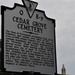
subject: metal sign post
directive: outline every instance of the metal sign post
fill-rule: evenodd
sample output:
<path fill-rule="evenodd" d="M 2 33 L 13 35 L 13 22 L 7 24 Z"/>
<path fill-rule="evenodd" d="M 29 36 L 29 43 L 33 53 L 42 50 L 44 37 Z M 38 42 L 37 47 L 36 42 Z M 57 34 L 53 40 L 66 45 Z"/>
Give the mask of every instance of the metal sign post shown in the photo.
<path fill-rule="evenodd" d="M 44 11 L 36 9 L 36 8 L 38 4 L 37 2 L 30 1 L 26 0 L 22 0 L 22 1 L 24 5 L 17 4 L 15 3 L 13 8 L 8 7 L 4 6 L 1 6 L 2 23 L 2 62 L 3 60 L 2 65 L 3 71 L 10 72 L 18 72 L 22 73 L 22 72 L 26 73 L 30 72 L 32 74 L 36 74 L 34 73 L 41 74 L 46 74 L 55 75 L 56 71 L 57 73 L 56 66 L 57 66 L 56 63 L 56 53 L 55 36 L 55 20 L 47 17 L 46 16 Z"/>

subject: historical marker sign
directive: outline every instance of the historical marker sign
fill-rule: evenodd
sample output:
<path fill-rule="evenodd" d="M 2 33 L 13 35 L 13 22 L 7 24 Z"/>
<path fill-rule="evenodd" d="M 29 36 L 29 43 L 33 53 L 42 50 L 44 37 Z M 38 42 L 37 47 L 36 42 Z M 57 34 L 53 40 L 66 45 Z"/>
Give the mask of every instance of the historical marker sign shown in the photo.
<path fill-rule="evenodd" d="M 54 75 L 55 72 L 56 74 L 56 58 L 55 41 L 55 20 L 53 19 L 47 18 L 45 15 L 44 11 L 43 11 L 36 9 L 35 9 L 37 5 L 37 3 L 35 2 L 29 1 L 29 3 L 27 1 L 26 3 L 28 3 L 29 5 L 25 7 L 25 6 L 17 4 L 15 4 L 13 8 L 11 8 L 3 6 L 1 8 L 2 12 L 1 10 L 2 18 L 2 46 L 3 52 L 2 52 L 4 57 L 3 60 L 3 68 L 7 70 L 6 71 L 18 72 L 29 71 L 40 72 L 42 74 L 49 74 Z M 26 2 L 24 0 L 23 2 L 24 4 Z"/>

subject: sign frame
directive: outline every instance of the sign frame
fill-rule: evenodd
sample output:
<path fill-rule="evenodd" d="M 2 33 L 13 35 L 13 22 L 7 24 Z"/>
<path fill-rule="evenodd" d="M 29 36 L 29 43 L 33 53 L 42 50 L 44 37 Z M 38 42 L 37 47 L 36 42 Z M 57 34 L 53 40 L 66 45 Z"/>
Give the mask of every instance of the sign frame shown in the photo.
<path fill-rule="evenodd" d="M 2 58 L 1 56 L 2 64 L 1 62 L 2 67 L 1 65 L 2 69 L 2 71 L 5 72 L 13 72 L 11 71 L 6 71 L 6 69 L 4 67 L 4 41 L 5 43 L 4 38 L 5 38 L 4 35 L 5 31 L 4 33 L 4 16 L 5 18 L 4 13 L 6 10 L 6 9 L 13 10 L 17 7 L 15 6 L 19 6 L 25 8 L 27 8 L 25 6 L 15 3 L 13 8 L 12 8 L 5 6 L 1 6 L 1 12 L 2 24 L 1 23 L 2 27 L 2 32 L 1 36 L 2 40 L 2 47 L 1 54 Z M 56 43 L 55 30 L 55 26 L 56 28 L 55 23 L 55 19 L 49 18 L 46 16 L 44 11 L 37 9 L 35 9 L 33 13 L 34 14 L 35 11 L 39 11 L 39 12 L 43 13 L 46 19 L 51 20 L 54 25 L 54 39 L 53 37 L 54 41 L 54 45 L 55 55 L 55 65 L 56 73 L 54 74 L 57 74 L 57 65 L 56 52 Z M 28 73 L 28 71 L 23 71 L 26 73 Z M 32 14 L 32 16 L 30 18 L 33 16 Z M 32 34 L 31 32 L 30 34 Z M 16 73 L 17 73 L 17 72 L 16 71 Z M 21 72 L 20 71 L 20 73 L 21 73 Z M 35 71 L 35 73 L 36 73 L 36 72 Z"/>

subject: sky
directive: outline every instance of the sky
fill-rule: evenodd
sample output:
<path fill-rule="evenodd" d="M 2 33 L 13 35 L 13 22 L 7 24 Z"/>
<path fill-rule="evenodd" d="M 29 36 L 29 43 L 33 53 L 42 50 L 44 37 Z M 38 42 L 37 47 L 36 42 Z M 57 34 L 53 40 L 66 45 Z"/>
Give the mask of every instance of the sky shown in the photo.
<path fill-rule="evenodd" d="M 52 18 L 56 20 L 56 29 L 55 27 L 56 33 L 56 45 L 57 61 L 57 65 L 58 73 L 61 73 L 62 64 L 64 64 L 66 69 L 67 74 L 72 75 L 74 75 L 75 71 L 74 73 L 75 69 L 75 32 L 74 34 L 75 30 L 75 0 L 31 0 L 34 1 L 38 2 L 38 4 L 37 9 L 44 10 L 47 17 Z M 6 0 L 8 1 L 4 0 L 0 0 L 0 6 L 3 5 L 10 7 L 13 7 L 15 2 L 16 3 L 22 4 L 22 1 L 20 0 Z M 0 16 L 0 25 L 1 23 L 1 14 Z M 0 37 L 1 39 L 1 34 Z M 1 28 L 1 24 L 0 27 Z M 1 29 L 0 30 L 1 32 Z"/>

